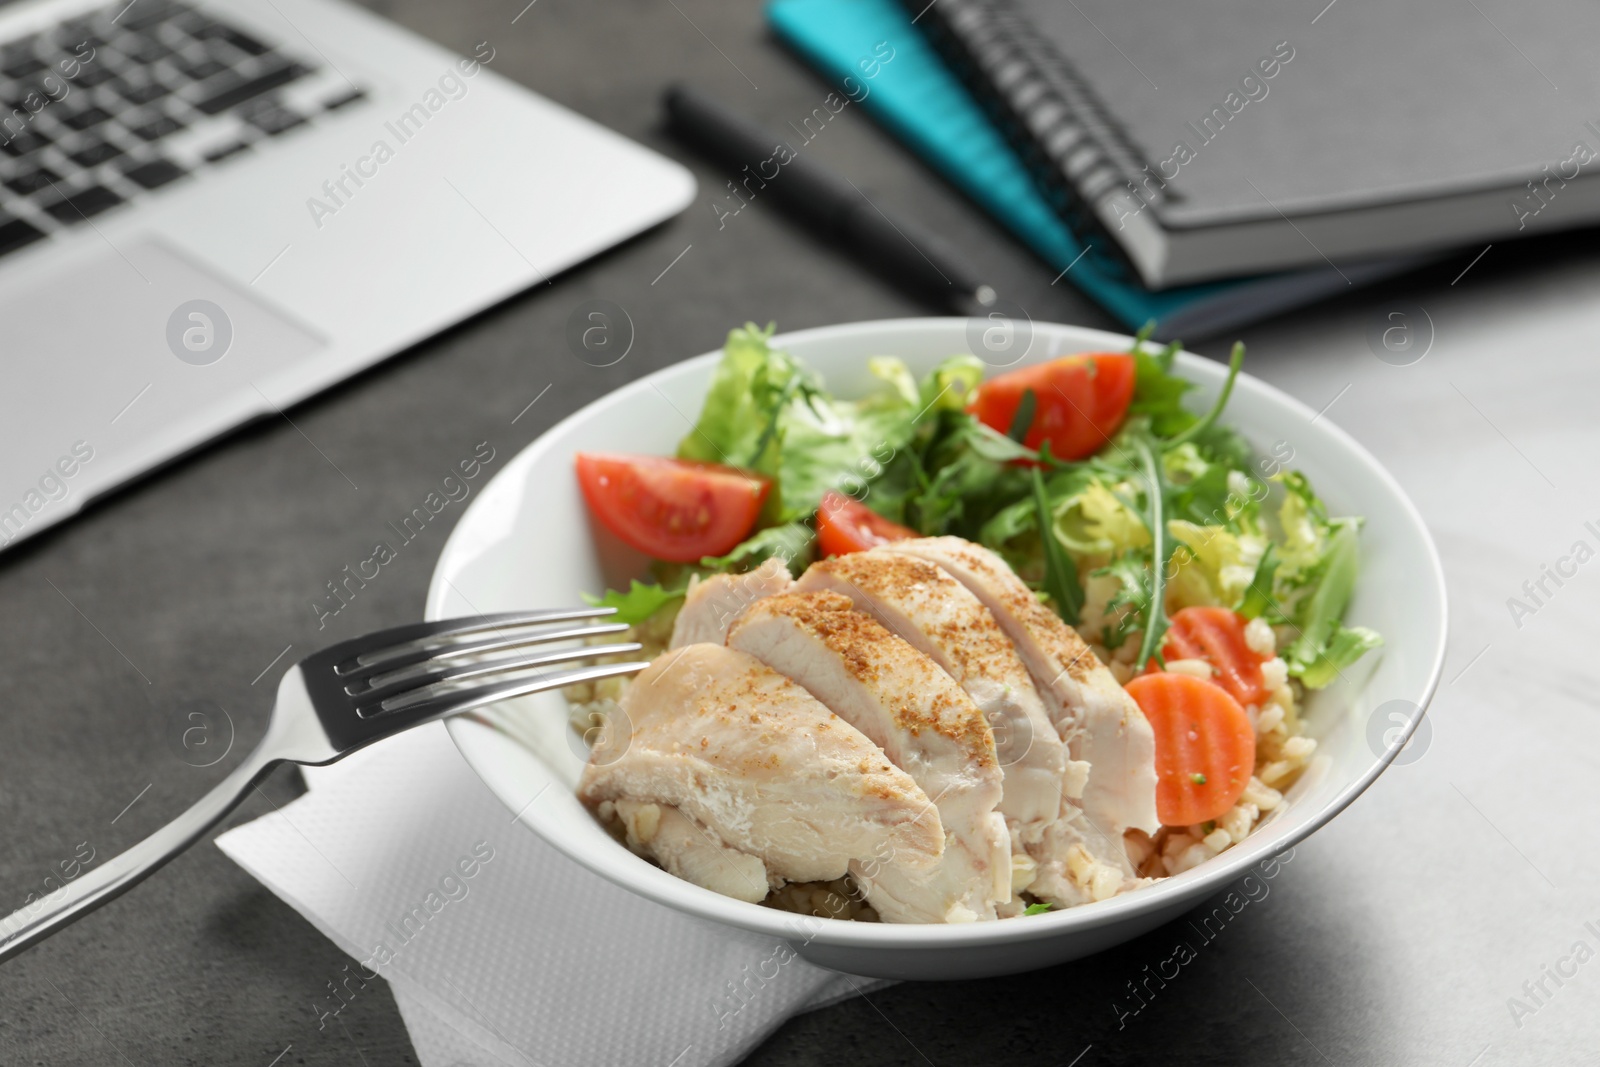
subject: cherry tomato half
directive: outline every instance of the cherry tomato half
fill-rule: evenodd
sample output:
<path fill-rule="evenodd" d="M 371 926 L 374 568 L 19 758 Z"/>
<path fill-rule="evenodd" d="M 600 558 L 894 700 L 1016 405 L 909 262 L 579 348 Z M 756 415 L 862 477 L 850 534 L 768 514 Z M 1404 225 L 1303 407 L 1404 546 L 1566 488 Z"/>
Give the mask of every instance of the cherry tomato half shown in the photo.
<path fill-rule="evenodd" d="M 865 505 L 843 494 L 830 490 L 824 497 L 817 511 L 816 526 L 819 548 L 824 556 L 837 556 L 865 550 L 893 541 L 919 537 L 917 532 L 879 516 Z"/>
<path fill-rule="evenodd" d="M 625 542 L 656 559 L 674 562 L 693 562 L 730 551 L 749 534 L 772 487 L 768 479 L 729 467 L 653 456 L 601 453 L 579 453 L 576 457 L 577 478 L 588 505 L 605 526 Z"/>
<path fill-rule="evenodd" d="M 1084 459 L 1102 448 L 1120 427 L 1133 396 L 1136 377 L 1134 358 L 1129 353 L 1083 353 L 1012 371 L 981 384 L 969 409 L 985 425 L 1005 434 L 1009 432 L 1025 393 L 1031 390 L 1037 400 L 1033 418 L 1022 444 L 1036 451 L 1047 440 L 1055 457 L 1070 460 Z"/>

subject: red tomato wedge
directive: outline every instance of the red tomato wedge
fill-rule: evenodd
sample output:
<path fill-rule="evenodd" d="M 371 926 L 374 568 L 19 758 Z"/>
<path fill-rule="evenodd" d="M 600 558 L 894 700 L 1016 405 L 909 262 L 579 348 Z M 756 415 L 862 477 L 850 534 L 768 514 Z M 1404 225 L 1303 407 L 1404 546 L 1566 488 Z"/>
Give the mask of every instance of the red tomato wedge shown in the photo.
<path fill-rule="evenodd" d="M 674 562 L 692 562 L 729 552 L 750 533 L 771 489 L 771 480 L 729 467 L 653 456 L 579 452 L 576 457 L 577 478 L 589 507 L 600 521 L 623 541 L 656 559 Z"/>
<path fill-rule="evenodd" d="M 866 550 L 878 545 L 921 536 L 916 531 L 883 518 L 861 503 L 846 495 L 830 490 L 824 497 L 817 511 L 816 526 L 819 548 L 824 556 L 838 556 Z"/>
<path fill-rule="evenodd" d="M 1032 390 L 1036 399 L 1034 416 L 1022 444 L 1035 451 L 1048 440 L 1054 457 L 1071 460 L 1084 459 L 1102 448 L 1121 425 L 1134 393 L 1136 374 L 1134 358 L 1129 353 L 1081 353 L 1007 373 L 981 384 L 969 409 L 982 423 L 1002 433 L 1009 433 L 1025 392 Z"/>
<path fill-rule="evenodd" d="M 1135 677 L 1125 688 L 1145 714 L 1154 731 L 1157 814 L 1164 826 L 1188 826 L 1218 818 L 1234 805 L 1254 774 L 1256 736 L 1246 713 L 1238 702 L 1219 685 L 1191 675 L 1161 672 Z"/>
<path fill-rule="evenodd" d="M 1266 658 L 1250 649 L 1245 637 L 1246 619 L 1228 608 L 1195 606 L 1180 610 L 1172 618 L 1162 651 L 1164 659 L 1205 659 L 1217 672 L 1214 680 L 1242 705 L 1260 705 L 1267 696 L 1262 670 Z"/>

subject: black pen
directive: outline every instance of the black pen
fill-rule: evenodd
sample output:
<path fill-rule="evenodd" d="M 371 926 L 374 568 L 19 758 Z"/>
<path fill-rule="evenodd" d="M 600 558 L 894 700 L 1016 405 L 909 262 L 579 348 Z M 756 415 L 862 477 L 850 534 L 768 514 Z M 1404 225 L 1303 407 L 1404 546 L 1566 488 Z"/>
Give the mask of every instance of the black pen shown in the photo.
<path fill-rule="evenodd" d="M 978 281 L 938 239 L 902 219 L 893 220 L 852 183 L 803 157 L 804 150 L 774 136 L 699 90 L 682 85 L 668 88 L 663 101 L 672 132 L 716 163 L 733 170 L 731 180 L 739 199 L 771 200 L 829 243 L 877 268 L 896 284 L 959 315 L 982 316 L 998 304 L 995 289 Z"/>

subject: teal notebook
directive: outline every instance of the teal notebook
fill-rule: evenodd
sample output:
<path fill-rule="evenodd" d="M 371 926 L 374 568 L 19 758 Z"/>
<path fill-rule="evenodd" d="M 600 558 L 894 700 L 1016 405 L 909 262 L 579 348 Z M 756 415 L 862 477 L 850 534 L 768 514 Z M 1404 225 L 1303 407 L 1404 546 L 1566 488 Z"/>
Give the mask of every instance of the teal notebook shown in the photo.
<path fill-rule="evenodd" d="M 1154 320 L 1160 339 L 1204 337 L 1392 275 L 1417 265 L 1415 258 L 1346 268 L 1344 277 L 1328 267 L 1151 291 L 1098 265 L 1051 207 L 1008 142 L 914 24 L 898 0 L 768 0 L 766 14 L 775 32 L 849 98 L 1027 245 L 1057 272 L 1132 330 Z"/>

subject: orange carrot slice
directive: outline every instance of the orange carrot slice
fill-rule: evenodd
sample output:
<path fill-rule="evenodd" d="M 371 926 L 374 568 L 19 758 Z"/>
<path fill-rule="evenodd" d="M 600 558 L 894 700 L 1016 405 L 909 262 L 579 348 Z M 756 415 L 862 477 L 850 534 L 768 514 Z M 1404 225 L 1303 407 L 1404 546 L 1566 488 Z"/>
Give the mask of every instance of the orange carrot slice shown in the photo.
<path fill-rule="evenodd" d="M 1197 606 L 1182 609 L 1172 617 L 1163 648 L 1164 659 L 1205 659 L 1216 669 L 1215 681 L 1242 705 L 1260 705 L 1267 695 L 1261 668 L 1266 659 L 1250 648 L 1245 637 L 1246 620 L 1239 614 L 1226 608 Z"/>
<path fill-rule="evenodd" d="M 1157 815 L 1165 826 L 1188 826 L 1220 817 L 1233 806 L 1252 777 L 1255 761 L 1255 734 L 1248 717 L 1239 703 L 1221 685 L 1190 675 L 1161 672 L 1136 677 L 1125 686 L 1150 723 L 1154 732 Z"/>

